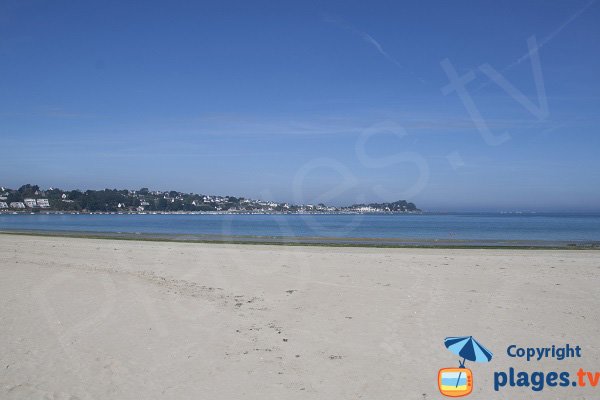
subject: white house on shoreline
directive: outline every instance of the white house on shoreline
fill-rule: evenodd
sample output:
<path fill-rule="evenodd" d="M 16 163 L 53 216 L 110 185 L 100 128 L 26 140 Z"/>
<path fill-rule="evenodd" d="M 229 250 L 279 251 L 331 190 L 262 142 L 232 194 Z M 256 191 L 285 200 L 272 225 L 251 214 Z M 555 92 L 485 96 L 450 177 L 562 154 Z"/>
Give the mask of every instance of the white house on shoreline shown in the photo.
<path fill-rule="evenodd" d="M 37 202 L 36 199 L 29 198 L 25 198 L 24 200 L 24 204 L 29 208 L 33 208 L 37 206 Z"/>
<path fill-rule="evenodd" d="M 49 208 L 50 206 L 48 199 L 44 199 L 46 198 L 42 199 L 37 199 L 37 205 L 42 208 Z"/>
<path fill-rule="evenodd" d="M 49 208 L 50 206 L 48 199 L 41 199 L 25 198 L 23 202 L 26 207 L 31 208 L 39 207 L 42 208 Z M 11 205 L 12 208 L 22 208 L 20 207 L 14 207 Z"/>

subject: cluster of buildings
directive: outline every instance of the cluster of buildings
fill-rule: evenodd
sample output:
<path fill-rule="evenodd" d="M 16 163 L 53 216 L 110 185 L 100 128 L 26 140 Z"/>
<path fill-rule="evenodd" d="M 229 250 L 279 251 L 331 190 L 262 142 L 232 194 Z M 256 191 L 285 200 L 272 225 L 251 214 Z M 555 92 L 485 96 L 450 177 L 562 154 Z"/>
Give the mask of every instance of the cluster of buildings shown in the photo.
<path fill-rule="evenodd" d="M 50 205 L 48 199 L 39 199 L 27 198 L 22 202 L 14 202 L 6 203 L 6 196 L 0 196 L 0 209 L 9 209 L 7 208 L 15 209 L 38 208 L 50 208 Z"/>
<path fill-rule="evenodd" d="M 15 209 L 38 208 L 50 208 L 50 204 L 48 198 L 35 199 L 37 198 L 26 198 L 21 201 L 17 201 L 9 202 L 8 199 L 9 193 L 6 188 L 0 186 L 0 209 Z M 37 195 L 42 193 L 36 192 Z"/>
<path fill-rule="evenodd" d="M 191 205 L 195 207 L 208 206 L 214 207 L 216 211 L 226 210 L 234 212 L 237 211 L 258 210 L 262 211 L 287 210 L 293 207 L 286 203 L 278 203 L 270 201 L 266 201 L 232 197 L 230 196 L 187 194 L 186 193 L 169 191 L 164 192 L 158 191 L 141 191 L 129 190 L 129 196 L 140 200 L 138 211 L 142 211 L 150 205 L 149 201 L 152 202 L 158 199 L 163 199 L 170 203 L 174 203 L 179 202 Z"/>

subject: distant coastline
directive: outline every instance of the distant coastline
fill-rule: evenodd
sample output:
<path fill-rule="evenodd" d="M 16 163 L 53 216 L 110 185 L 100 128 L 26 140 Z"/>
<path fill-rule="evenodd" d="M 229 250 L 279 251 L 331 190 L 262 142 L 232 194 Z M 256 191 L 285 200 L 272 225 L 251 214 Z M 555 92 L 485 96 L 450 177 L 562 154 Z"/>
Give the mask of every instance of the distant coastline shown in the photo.
<path fill-rule="evenodd" d="M 333 206 L 322 204 L 295 204 L 230 196 L 210 195 L 172 191 L 150 191 L 147 187 L 136 190 L 122 189 L 88 190 L 84 191 L 78 190 L 65 191 L 57 188 L 42 189 L 37 185 L 25 184 L 18 189 L 0 188 L 0 213 L 46 213 L 95 214 L 99 213 L 118 214 L 201 214 L 205 213 L 228 214 L 327 214 L 404 213 L 421 212 L 414 203 L 403 200 L 380 203 L 356 204 L 348 206 Z"/>

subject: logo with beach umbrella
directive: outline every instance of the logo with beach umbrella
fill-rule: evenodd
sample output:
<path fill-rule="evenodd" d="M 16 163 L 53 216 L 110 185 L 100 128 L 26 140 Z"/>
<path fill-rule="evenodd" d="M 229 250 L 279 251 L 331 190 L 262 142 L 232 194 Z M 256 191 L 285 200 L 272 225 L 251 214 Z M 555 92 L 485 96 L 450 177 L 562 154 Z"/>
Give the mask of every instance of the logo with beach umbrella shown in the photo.
<path fill-rule="evenodd" d="M 466 361 L 479 362 L 487 362 L 491 361 L 493 354 L 471 336 L 465 336 L 461 337 L 448 337 L 444 340 L 444 344 L 448 350 L 462 358 L 459 362 L 459 368 L 445 368 L 440 370 L 438 374 L 438 386 L 441 393 L 446 396 L 453 397 L 458 397 L 465 396 L 471 393 L 473 389 L 473 380 L 472 371 L 464 366 Z"/>

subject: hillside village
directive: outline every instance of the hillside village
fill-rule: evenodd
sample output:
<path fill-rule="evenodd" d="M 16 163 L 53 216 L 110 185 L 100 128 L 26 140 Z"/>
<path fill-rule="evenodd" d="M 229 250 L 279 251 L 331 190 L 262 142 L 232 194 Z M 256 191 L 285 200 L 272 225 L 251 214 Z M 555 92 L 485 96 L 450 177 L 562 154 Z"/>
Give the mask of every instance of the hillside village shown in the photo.
<path fill-rule="evenodd" d="M 148 213 L 204 212 L 221 213 L 400 213 L 420 211 L 414 204 L 403 200 L 390 203 L 357 204 L 345 207 L 335 207 L 322 204 L 312 205 L 313 204 L 299 205 L 229 196 L 206 195 L 173 191 L 151 191 L 147 188 L 136 190 L 123 190 L 111 189 L 82 191 L 78 190 L 64 191 L 57 188 L 42 189 L 36 185 L 26 184 L 15 190 L 0 186 L 0 212 L 55 212 L 84 213 L 97 212 Z"/>

